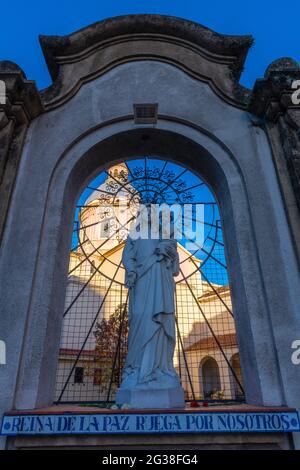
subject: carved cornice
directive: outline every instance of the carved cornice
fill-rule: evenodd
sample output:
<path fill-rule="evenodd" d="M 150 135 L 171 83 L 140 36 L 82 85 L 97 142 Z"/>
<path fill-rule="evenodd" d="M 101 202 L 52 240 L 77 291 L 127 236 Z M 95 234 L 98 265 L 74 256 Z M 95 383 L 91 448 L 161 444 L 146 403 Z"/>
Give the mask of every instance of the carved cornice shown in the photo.
<path fill-rule="evenodd" d="M 280 116 L 284 115 L 288 109 L 300 110 L 299 105 L 295 105 L 292 101 L 292 95 L 296 89 L 292 87 L 292 83 L 296 80 L 300 80 L 300 70 L 298 65 L 293 59 L 287 58 L 280 58 L 271 63 L 265 73 L 265 77 L 256 81 L 249 104 L 249 111 L 260 117 L 265 117 L 268 121 L 276 122 Z"/>
<path fill-rule="evenodd" d="M 19 66 L 9 61 L 0 61 L 0 80 L 4 81 L 6 89 L 6 104 L 0 104 L 0 110 L 6 115 L 8 119 L 14 119 L 17 124 L 27 123 L 40 114 L 43 110 L 43 108 L 39 92 L 34 81 L 27 80 L 25 74 Z"/>
<path fill-rule="evenodd" d="M 242 108 L 246 108 L 250 91 L 241 86 L 238 82 L 248 50 L 253 42 L 252 36 L 229 36 L 216 33 L 211 30 L 193 22 L 177 18 L 158 15 L 130 15 L 121 17 L 116 17 L 96 23 L 68 36 L 41 36 L 40 41 L 50 73 L 54 81 L 53 85 L 41 93 L 45 109 L 52 109 L 65 102 L 76 93 L 83 83 L 90 81 L 118 65 L 132 61 L 147 60 L 153 60 L 169 63 L 183 70 L 194 78 L 209 83 L 216 93 L 232 105 Z"/>

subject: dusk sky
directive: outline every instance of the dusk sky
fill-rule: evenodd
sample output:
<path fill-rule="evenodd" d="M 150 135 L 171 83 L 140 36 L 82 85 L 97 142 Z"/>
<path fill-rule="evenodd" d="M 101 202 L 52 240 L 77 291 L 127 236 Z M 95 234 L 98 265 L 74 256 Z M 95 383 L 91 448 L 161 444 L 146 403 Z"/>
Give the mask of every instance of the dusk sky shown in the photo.
<path fill-rule="evenodd" d="M 39 89 L 47 87 L 51 82 L 38 40 L 39 34 L 48 35 L 64 35 L 69 34 L 90 24 L 109 17 L 128 14 L 147 13 L 153 13 L 177 16 L 195 21 L 223 34 L 252 34 L 256 42 L 249 54 L 241 80 L 242 84 L 248 87 L 252 87 L 256 79 L 262 77 L 267 66 L 275 59 L 284 56 L 289 56 L 300 62 L 299 31 L 299 2 L 292 0 L 286 3 L 273 1 L 250 0 L 216 0 L 212 1 L 190 0 L 130 0 L 118 0 L 112 1 L 90 0 L 81 1 L 75 0 L 44 0 L 43 2 L 35 0 L 17 0 L 1 3 L 0 16 L 1 20 L 0 37 L 0 59 L 13 61 L 20 65 L 26 74 L 28 79 L 36 80 Z"/>

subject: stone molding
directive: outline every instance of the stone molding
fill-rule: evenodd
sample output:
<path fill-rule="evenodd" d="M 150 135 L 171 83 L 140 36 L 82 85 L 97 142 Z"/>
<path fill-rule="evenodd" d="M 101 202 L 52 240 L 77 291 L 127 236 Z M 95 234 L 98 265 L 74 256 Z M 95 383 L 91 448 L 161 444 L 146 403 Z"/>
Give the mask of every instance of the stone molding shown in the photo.
<path fill-rule="evenodd" d="M 252 36 L 229 36 L 219 34 L 205 27 L 187 20 L 167 16 L 153 15 L 130 15 L 108 19 L 94 24 L 67 36 L 40 36 L 40 41 L 50 73 L 54 81 L 53 85 L 46 89 L 41 94 L 46 109 L 52 109 L 67 101 L 80 89 L 81 85 L 99 76 L 118 65 L 139 60 L 154 60 L 169 63 L 183 70 L 196 79 L 209 83 L 213 90 L 223 99 L 233 105 L 242 108 L 246 108 L 250 91 L 243 87 L 238 82 L 248 50 L 253 41 Z"/>

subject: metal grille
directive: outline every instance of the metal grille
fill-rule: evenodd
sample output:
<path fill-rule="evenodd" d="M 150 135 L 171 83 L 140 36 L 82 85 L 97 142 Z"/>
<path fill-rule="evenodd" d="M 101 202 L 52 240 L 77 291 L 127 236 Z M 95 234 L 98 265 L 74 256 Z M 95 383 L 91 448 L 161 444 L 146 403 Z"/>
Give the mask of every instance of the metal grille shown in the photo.
<path fill-rule="evenodd" d="M 159 104 L 156 103 L 152 104 L 134 104 L 134 120 L 135 124 L 157 124 L 157 119 L 158 105 Z"/>
<path fill-rule="evenodd" d="M 201 244 L 192 243 L 185 233 L 178 243 L 180 262 L 180 273 L 176 280 L 176 311 L 177 343 L 174 356 L 174 364 L 180 376 L 187 400 L 203 400 L 224 401 L 242 400 L 244 396 L 243 384 L 227 271 L 221 223 L 217 205 L 211 192 L 204 182 L 187 169 L 170 162 L 146 157 L 117 165 L 101 173 L 85 190 L 79 200 L 75 216 L 61 342 L 58 361 L 55 402 L 97 403 L 113 401 L 116 389 L 119 385 L 127 349 L 128 326 L 127 322 L 128 292 L 124 285 L 124 269 L 121 262 L 124 240 L 128 234 L 128 222 L 134 220 L 141 202 L 160 204 L 190 204 L 192 208 L 198 204 L 203 208 L 199 218 L 192 209 L 191 218 L 203 225 L 203 240 Z"/>

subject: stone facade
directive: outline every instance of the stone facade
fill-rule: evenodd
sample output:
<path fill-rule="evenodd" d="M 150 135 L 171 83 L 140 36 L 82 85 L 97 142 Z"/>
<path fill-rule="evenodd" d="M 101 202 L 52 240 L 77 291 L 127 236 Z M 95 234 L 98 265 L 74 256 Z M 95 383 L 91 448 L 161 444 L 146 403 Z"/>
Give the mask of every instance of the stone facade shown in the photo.
<path fill-rule="evenodd" d="M 291 102 L 291 80 L 299 80 L 299 68 L 292 60 L 281 59 L 270 66 L 264 79 L 257 81 L 253 90 L 247 90 L 238 83 L 246 55 L 253 39 L 248 36 L 224 36 L 189 21 L 155 15 L 134 15 L 99 22 L 67 37 L 41 37 L 41 43 L 54 84 L 46 90 L 38 92 L 33 82 L 29 82 L 18 67 L 8 62 L 0 63 L 0 79 L 7 83 L 7 103 L 0 105 L 1 117 L 0 121 L 2 232 L 0 265 L 1 287 L 1 335 L 7 346 L 7 364 L 1 367 L 1 413 L 9 410 L 47 406 L 53 401 L 55 378 L 65 292 L 72 219 L 76 199 L 81 190 L 100 169 L 141 154 L 155 155 L 183 163 L 206 180 L 215 193 L 223 220 L 239 346 L 247 399 L 252 404 L 300 407 L 300 368 L 291 362 L 291 343 L 300 337 L 299 301 L 299 107 Z M 133 107 L 137 103 L 158 103 L 157 125 L 134 125 Z M 294 435 L 294 445 L 299 448 L 298 438 Z"/>

